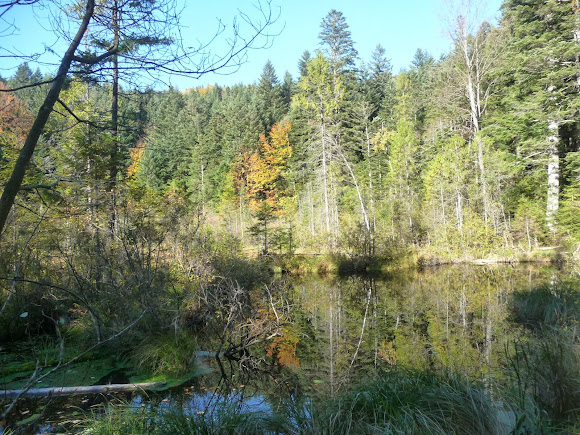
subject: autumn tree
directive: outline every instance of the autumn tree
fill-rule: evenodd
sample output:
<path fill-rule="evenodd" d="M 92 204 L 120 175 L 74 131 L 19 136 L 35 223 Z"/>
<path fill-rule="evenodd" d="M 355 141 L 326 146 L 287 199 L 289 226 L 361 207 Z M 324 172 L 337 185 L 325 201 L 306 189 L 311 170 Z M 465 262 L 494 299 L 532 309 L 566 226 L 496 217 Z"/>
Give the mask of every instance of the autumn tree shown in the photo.
<path fill-rule="evenodd" d="M 292 148 L 289 142 L 288 135 L 291 129 L 290 123 L 285 122 L 272 126 L 268 139 L 262 134 L 259 139 L 258 150 L 249 157 L 246 178 L 246 195 L 249 199 L 251 208 L 255 213 L 258 223 L 251 231 L 263 237 L 263 252 L 268 253 L 268 224 L 275 216 L 279 216 L 283 213 L 285 200 L 288 194 L 285 178 L 289 159 L 292 153 Z"/>
<path fill-rule="evenodd" d="M 18 150 L 24 139 L 32 121 L 32 117 L 30 113 L 26 108 L 26 104 L 9 92 L 0 92 L 0 178 L 5 182 L 9 175 L 10 166 L 15 160 L 17 156 Z M 0 90 L 6 90 L 7 86 L 0 82 Z"/>

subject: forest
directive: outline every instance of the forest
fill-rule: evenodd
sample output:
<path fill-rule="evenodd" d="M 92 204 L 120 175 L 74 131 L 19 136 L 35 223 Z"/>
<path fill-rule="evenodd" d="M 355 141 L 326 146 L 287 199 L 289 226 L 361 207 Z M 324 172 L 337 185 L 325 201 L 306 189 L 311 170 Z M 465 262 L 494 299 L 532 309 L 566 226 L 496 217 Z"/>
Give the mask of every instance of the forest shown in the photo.
<path fill-rule="evenodd" d="M 326 280 L 358 274 L 384 278 L 398 270 L 415 271 L 439 265 L 463 263 L 538 263 L 575 269 L 580 258 L 580 4 L 576 1 L 504 0 L 498 24 L 480 20 L 473 2 L 463 2 L 447 25 L 454 48 L 439 59 L 419 48 L 405 70 L 393 72 L 387 42 L 378 41 L 370 60 L 361 60 L 345 14 L 332 8 L 321 20 L 319 36 L 296 62 L 300 76 L 276 70 L 267 62 L 253 84 L 178 89 L 140 86 L 135 71 L 175 71 L 165 55 L 186 67 L 177 73 L 195 75 L 221 67 L 249 46 L 235 47 L 224 58 L 205 58 L 196 68 L 186 64 L 162 32 L 170 23 L 149 18 L 163 12 L 170 1 L 132 2 L 107 0 L 80 2 L 67 11 L 70 22 L 79 28 L 57 71 L 46 73 L 23 61 L 14 74 L 0 78 L 0 312 L 0 377 L 5 390 L 17 389 L 22 393 L 0 404 L 0 428 L 19 420 L 13 416 L 29 389 L 59 383 L 51 378 L 81 362 L 104 359 L 108 367 L 139 367 L 139 380 L 191 378 L 200 363 L 192 355 L 201 350 L 225 356 L 254 371 L 249 349 L 258 346 L 260 359 L 288 368 L 299 365 L 297 354 L 315 352 L 297 330 L 315 321 L 293 305 L 297 299 L 286 280 L 314 274 Z M 347 302 L 329 290 L 329 304 L 330 377 L 368 351 L 392 368 L 409 356 L 394 345 L 362 340 L 374 306 L 375 283 L 352 298 L 363 302 L 355 317 L 363 330 L 344 349 L 356 350 L 351 361 L 339 361 L 334 334 L 341 335 L 340 316 L 349 310 Z M 510 433 L 530 433 L 555 423 L 577 424 L 578 385 L 576 380 L 558 406 L 541 402 L 533 413 L 526 406 L 503 413 L 515 422 Z M 580 341 L 576 333 L 575 292 L 566 287 L 553 324 L 532 329 L 533 335 L 558 330 L 557 337 L 580 363 Z M 456 299 L 458 332 L 481 320 L 484 332 L 475 345 L 487 349 L 502 333 L 491 331 L 488 308 L 468 313 L 468 296 Z M 433 420 L 442 433 L 461 433 L 435 417 L 427 423 L 404 419 L 396 420 L 405 429 L 435 433 Z M 431 372 L 407 372 L 395 381 L 431 388 L 441 379 Z M 269 427 L 264 433 L 348 433 L 348 428 L 310 425 L 311 432 Z M 472 433 L 502 433 L 509 426 L 477 426 Z M 252 28 L 259 36 L 272 23 L 267 11 L 262 11 L 264 20 Z M 389 320 L 390 328 L 420 324 L 415 320 Z M 487 382 L 466 394 L 486 394 L 494 389 Z M 0 3 L 0 8 L 29 7 L 17 1 Z M 460 380 L 446 380 L 445 388 L 463 388 Z M 304 411 L 292 419 L 311 419 L 316 413 Z M 534 294 L 548 306 L 549 293 Z M 326 393 L 336 398 L 334 380 Z M 423 328 L 431 335 L 435 319 Z M 562 379 L 579 378 L 560 371 Z"/>

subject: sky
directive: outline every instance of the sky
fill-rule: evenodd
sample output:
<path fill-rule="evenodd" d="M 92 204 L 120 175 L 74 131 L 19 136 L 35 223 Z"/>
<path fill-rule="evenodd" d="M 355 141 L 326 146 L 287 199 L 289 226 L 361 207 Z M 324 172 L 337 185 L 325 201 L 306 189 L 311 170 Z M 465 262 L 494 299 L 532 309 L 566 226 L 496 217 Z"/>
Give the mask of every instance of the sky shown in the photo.
<path fill-rule="evenodd" d="M 217 84 L 225 86 L 258 82 L 263 67 L 269 59 L 274 65 L 278 78 L 282 79 L 287 70 L 295 80 L 298 76 L 298 62 L 304 51 L 308 50 L 313 54 L 319 47 L 318 37 L 321 22 L 332 8 L 343 13 L 362 61 L 368 61 L 377 44 L 383 45 L 396 73 L 407 68 L 418 48 L 425 50 L 436 58 L 450 50 L 451 44 L 445 24 L 446 8 L 443 0 L 271 0 L 272 13 L 278 18 L 268 31 L 276 36 L 256 41 L 259 48 L 248 51 L 245 62 L 237 68 L 223 71 L 224 74 L 209 73 L 197 79 L 180 77 L 167 77 L 160 87 L 170 84 L 179 89 Z M 193 45 L 211 40 L 219 26 L 218 19 L 225 25 L 224 32 L 211 44 L 212 52 L 219 53 L 224 50 L 230 37 L 233 20 L 237 19 L 242 35 L 248 35 L 252 32 L 240 17 L 245 15 L 257 23 L 261 19 L 256 0 L 215 0 L 209 1 L 181 0 L 180 31 L 185 44 Z M 43 50 L 47 46 L 60 57 L 66 48 L 64 42 L 57 39 L 47 19 L 50 9 L 28 6 L 18 6 L 9 11 L 0 22 L 0 76 L 9 77 L 20 60 L 5 58 L 6 50 L 30 53 Z M 498 19 L 501 0 L 488 0 L 483 17 L 492 23 Z M 49 53 L 41 57 L 40 69 L 45 73 L 55 72 L 57 67 L 49 65 L 59 61 L 56 55 Z M 36 63 L 30 62 L 32 68 L 36 68 Z"/>

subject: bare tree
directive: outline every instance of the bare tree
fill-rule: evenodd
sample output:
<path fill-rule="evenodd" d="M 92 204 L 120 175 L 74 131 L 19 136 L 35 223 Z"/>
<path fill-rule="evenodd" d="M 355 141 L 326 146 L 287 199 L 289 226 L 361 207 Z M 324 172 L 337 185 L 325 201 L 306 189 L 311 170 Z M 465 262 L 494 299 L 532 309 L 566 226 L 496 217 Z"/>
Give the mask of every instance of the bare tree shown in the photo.
<path fill-rule="evenodd" d="M 481 196 L 482 200 L 484 219 L 486 224 L 491 213 L 490 201 L 487 183 L 487 175 L 484 160 L 483 140 L 480 136 L 481 122 L 486 112 L 488 99 L 495 85 L 494 81 L 490 76 L 490 72 L 499 60 L 501 47 L 500 41 L 494 38 L 490 24 L 484 20 L 485 1 L 469 0 L 450 0 L 447 2 L 448 10 L 447 24 L 449 35 L 455 47 L 455 52 L 460 60 L 457 64 L 457 76 L 464 86 L 464 90 L 469 106 L 469 128 L 471 135 L 471 140 L 475 141 L 477 148 L 477 164 L 479 172 Z"/>

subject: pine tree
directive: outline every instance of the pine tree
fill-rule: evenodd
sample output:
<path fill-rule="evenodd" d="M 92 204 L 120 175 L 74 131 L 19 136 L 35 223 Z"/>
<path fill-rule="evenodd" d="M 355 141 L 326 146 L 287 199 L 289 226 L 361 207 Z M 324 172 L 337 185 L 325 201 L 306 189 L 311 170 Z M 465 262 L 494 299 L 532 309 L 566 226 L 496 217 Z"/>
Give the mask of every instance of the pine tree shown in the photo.
<path fill-rule="evenodd" d="M 374 111 L 371 117 L 380 116 L 382 122 L 389 122 L 392 118 L 392 111 L 395 104 L 394 98 L 395 96 L 395 87 L 392 72 L 392 66 L 390 61 L 386 55 L 386 51 L 379 43 L 373 52 L 368 72 L 369 76 L 367 81 L 368 85 L 368 97 L 372 106 Z"/>
<path fill-rule="evenodd" d="M 8 81 L 8 88 L 15 89 L 26 86 L 30 86 L 14 92 L 13 94 L 17 96 L 28 105 L 29 109 L 33 113 L 37 111 L 42 103 L 46 91 L 47 85 L 39 86 L 31 86 L 42 81 L 43 77 L 39 69 L 32 71 L 26 61 L 23 64 L 19 65 L 15 73 Z"/>
<path fill-rule="evenodd" d="M 282 111 L 286 115 L 290 109 L 291 100 L 294 86 L 294 82 L 290 73 L 286 71 L 281 87 Z"/>
<path fill-rule="evenodd" d="M 323 53 L 328 57 L 333 75 L 336 76 L 346 70 L 353 70 L 358 53 L 355 48 L 348 25 L 342 12 L 332 9 L 322 21 L 319 36 L 320 43 L 323 49 Z"/>
<path fill-rule="evenodd" d="M 577 123 L 577 114 L 580 103 L 579 93 L 580 47 L 576 37 L 578 30 L 578 16 L 573 2 L 530 0 L 507 0 L 503 6 L 503 24 L 510 37 L 506 62 L 498 73 L 503 79 L 504 96 L 501 103 L 505 114 L 504 119 L 498 121 L 506 128 L 500 133 L 505 135 L 505 140 L 514 144 L 516 153 L 522 156 L 526 165 L 548 172 L 544 186 L 546 210 L 546 224 L 549 229 L 555 230 L 562 184 L 561 162 L 567 151 L 576 151 L 577 145 L 572 133 Z"/>
<path fill-rule="evenodd" d="M 166 188 L 174 179 L 183 180 L 187 167 L 189 154 L 188 149 L 188 140 L 183 133 L 183 125 L 180 121 L 184 105 L 183 95 L 174 89 L 160 95 L 154 101 L 152 123 L 153 127 L 149 133 L 145 152 L 142 158 L 142 176 L 149 185 L 157 189 Z"/>
<path fill-rule="evenodd" d="M 306 75 L 307 73 L 307 67 L 308 63 L 311 59 L 311 55 L 309 51 L 305 50 L 302 55 L 298 62 L 299 72 L 301 77 Z"/>
<path fill-rule="evenodd" d="M 263 128 L 264 133 L 268 132 L 276 122 L 280 121 L 283 114 L 282 90 L 273 65 L 268 60 L 263 69 L 258 85 L 258 89 L 259 113 L 262 120 Z"/>

